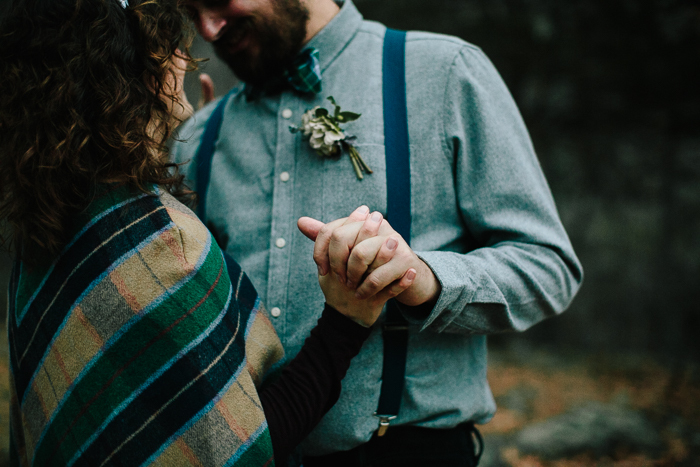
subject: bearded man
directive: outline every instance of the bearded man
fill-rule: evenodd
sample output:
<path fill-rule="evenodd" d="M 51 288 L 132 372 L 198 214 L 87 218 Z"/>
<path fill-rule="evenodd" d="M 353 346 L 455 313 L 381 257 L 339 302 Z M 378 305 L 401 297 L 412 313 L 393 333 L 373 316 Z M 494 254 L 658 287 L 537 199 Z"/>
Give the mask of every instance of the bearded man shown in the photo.
<path fill-rule="evenodd" d="M 455 37 L 419 32 L 398 36 L 379 23 L 364 20 L 350 0 L 188 0 L 189 12 L 200 34 L 245 84 L 200 111 L 184 126 L 172 151 L 177 162 L 196 160 L 184 169 L 205 201 L 199 210 L 226 249 L 243 267 L 270 308 L 274 325 L 289 356 L 295 355 L 318 316 L 323 297 L 314 282 L 332 270 L 346 286 L 366 295 L 371 288 L 350 264 L 363 238 L 350 238 L 339 260 L 329 253 L 342 236 L 327 226 L 314 246 L 296 231 L 295 221 L 303 215 L 326 221 L 343 216 L 361 204 L 388 215 L 393 226 L 409 218 L 396 257 L 409 258 L 418 273 L 413 286 L 397 297 L 397 308 L 407 327 L 398 416 L 374 417 L 383 384 L 394 365 L 385 363 L 382 330 L 378 325 L 345 377 L 341 398 L 302 445 L 305 466 L 472 466 L 479 463 L 473 425 L 488 422 L 496 408 L 486 377 L 486 334 L 522 330 L 567 308 L 582 282 L 582 269 L 563 228 L 522 119 L 500 76 L 480 49 Z M 300 224 L 307 235 L 315 237 L 320 225 Z M 386 69 L 400 55 L 400 73 Z M 384 157 L 400 147 L 398 163 Z"/>

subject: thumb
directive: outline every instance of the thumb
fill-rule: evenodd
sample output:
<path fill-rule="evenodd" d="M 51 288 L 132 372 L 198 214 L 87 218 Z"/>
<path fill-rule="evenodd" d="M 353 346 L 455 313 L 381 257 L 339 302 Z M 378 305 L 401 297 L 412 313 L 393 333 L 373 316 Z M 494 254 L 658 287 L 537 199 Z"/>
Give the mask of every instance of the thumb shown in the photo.
<path fill-rule="evenodd" d="M 313 241 L 315 241 L 321 229 L 325 224 L 322 222 L 312 218 L 308 217 L 302 217 L 298 219 L 297 225 L 300 231 L 308 238 Z"/>
<path fill-rule="evenodd" d="M 205 73 L 199 75 L 200 86 L 201 84 L 202 95 L 198 107 L 200 108 L 214 100 L 215 96 L 214 85 L 213 81 L 209 75 Z"/>

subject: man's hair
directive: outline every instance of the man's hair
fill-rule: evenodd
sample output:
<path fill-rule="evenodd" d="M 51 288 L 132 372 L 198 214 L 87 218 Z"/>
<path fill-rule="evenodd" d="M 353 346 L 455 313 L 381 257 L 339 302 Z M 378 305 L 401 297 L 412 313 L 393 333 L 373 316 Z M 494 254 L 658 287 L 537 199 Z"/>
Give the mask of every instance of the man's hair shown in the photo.
<path fill-rule="evenodd" d="M 176 50 L 193 69 L 195 64 L 189 53 L 193 31 L 178 0 L 130 0 L 127 8 L 122 7 L 120 0 L 15 0 L 0 27 L 0 220 L 7 222 L 9 233 L 0 238 L 3 244 L 10 244 L 29 262 L 58 253 L 65 244 L 68 218 L 86 207 L 94 197 L 101 183 L 127 184 L 147 192 L 154 183 L 163 186 L 180 199 L 188 200 L 193 193 L 184 187 L 176 166 L 167 162 L 167 142 L 174 125 L 163 97 L 171 97 L 172 89 L 165 83 L 171 76 L 170 61 Z"/>

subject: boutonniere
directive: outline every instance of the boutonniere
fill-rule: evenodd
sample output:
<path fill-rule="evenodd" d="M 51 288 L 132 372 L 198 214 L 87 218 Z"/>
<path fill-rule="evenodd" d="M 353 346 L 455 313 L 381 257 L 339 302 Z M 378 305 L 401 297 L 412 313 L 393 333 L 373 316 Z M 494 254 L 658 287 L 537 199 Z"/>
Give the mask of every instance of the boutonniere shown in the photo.
<path fill-rule="evenodd" d="M 374 173 L 364 161 L 353 144 L 356 139 L 355 136 L 348 135 L 341 129 L 341 125 L 359 119 L 361 114 L 341 110 L 332 96 L 327 98 L 334 106 L 333 114 L 321 106 L 314 107 L 303 114 L 301 128 L 290 125 L 290 129 L 293 133 L 301 131 L 304 136 L 308 136 L 310 145 L 320 156 L 340 156 L 343 150 L 347 151 L 358 179 L 363 180 L 363 173 Z"/>

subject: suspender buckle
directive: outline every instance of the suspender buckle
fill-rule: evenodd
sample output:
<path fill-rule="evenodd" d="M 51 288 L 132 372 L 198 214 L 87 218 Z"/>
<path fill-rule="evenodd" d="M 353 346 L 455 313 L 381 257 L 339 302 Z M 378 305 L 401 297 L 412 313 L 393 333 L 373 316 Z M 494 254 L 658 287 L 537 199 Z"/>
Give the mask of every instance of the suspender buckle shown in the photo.
<path fill-rule="evenodd" d="M 379 425 L 377 435 L 380 437 L 384 435 L 388 429 L 390 424 L 390 421 L 395 419 L 398 417 L 395 415 L 380 415 L 375 412 L 374 415 L 379 418 Z"/>

